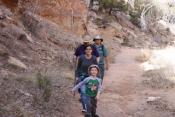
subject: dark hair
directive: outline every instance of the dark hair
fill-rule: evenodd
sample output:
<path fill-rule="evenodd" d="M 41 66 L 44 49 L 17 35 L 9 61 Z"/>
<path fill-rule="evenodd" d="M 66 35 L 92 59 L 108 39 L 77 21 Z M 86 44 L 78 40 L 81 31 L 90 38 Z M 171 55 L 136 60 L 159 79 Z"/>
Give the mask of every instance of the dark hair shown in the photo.
<path fill-rule="evenodd" d="M 97 40 L 101 40 L 102 43 L 103 41 L 103 39 L 95 39 L 94 37 L 93 41 Z"/>
<path fill-rule="evenodd" d="M 92 45 L 88 45 L 85 47 L 85 51 L 89 46 L 92 50 L 93 49 Z"/>

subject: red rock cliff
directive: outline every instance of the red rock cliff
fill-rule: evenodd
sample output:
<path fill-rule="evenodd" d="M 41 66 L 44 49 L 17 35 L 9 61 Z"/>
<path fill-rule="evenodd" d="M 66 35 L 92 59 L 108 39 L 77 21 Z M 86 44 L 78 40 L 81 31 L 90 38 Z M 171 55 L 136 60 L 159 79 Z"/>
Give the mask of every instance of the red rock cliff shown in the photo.
<path fill-rule="evenodd" d="M 72 31 L 78 34 L 84 34 L 84 24 L 86 21 L 87 13 L 87 9 L 85 3 L 81 0 L 0 0 L 3 3 L 8 7 L 10 7 L 14 12 L 18 11 L 22 12 L 26 10 L 32 11 L 32 12 L 40 15 L 56 23 L 65 29 L 68 30 Z"/>

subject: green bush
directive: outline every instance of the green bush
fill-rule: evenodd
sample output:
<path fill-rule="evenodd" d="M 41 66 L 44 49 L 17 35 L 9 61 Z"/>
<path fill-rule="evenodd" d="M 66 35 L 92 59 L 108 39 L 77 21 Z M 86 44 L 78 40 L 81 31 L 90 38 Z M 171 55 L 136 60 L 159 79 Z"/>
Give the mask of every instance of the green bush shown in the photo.
<path fill-rule="evenodd" d="M 43 91 L 43 96 L 42 94 L 44 101 L 48 102 L 51 96 L 52 89 L 51 86 L 51 82 L 47 76 L 46 75 L 42 75 L 39 71 L 37 74 L 37 83 L 40 90 Z"/>
<path fill-rule="evenodd" d="M 134 3 L 134 8 L 132 9 L 130 9 L 129 14 L 131 17 L 131 22 L 137 26 L 140 27 L 140 19 L 141 13 L 143 9 L 145 4 L 146 4 L 144 1 L 140 0 L 135 0 Z"/>
<path fill-rule="evenodd" d="M 103 9 L 110 10 L 109 12 L 110 14 L 110 11 L 114 9 L 120 11 L 124 12 L 128 14 L 128 12 L 131 17 L 131 22 L 139 27 L 140 27 L 140 16 L 142 11 L 144 7 L 145 2 L 140 0 L 135 0 L 134 3 L 134 8 L 133 8 L 127 3 L 123 0 L 101 0 L 100 7 Z"/>
<path fill-rule="evenodd" d="M 124 0 L 102 0 L 100 4 L 100 7 L 103 9 L 109 9 L 116 8 L 121 11 L 126 12 L 128 10 L 128 6 L 125 2 Z"/>
<path fill-rule="evenodd" d="M 130 11 L 129 14 L 131 17 L 130 21 L 135 25 L 139 27 L 140 27 L 140 23 L 139 19 L 141 14 L 141 12 L 135 11 Z"/>

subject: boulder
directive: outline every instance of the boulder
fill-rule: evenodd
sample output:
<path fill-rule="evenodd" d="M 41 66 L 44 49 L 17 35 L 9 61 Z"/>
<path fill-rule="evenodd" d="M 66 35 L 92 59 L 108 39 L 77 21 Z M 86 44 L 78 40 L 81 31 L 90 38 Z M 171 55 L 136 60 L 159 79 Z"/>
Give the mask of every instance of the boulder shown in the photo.
<path fill-rule="evenodd" d="M 131 22 L 125 14 L 120 12 L 117 12 L 115 15 L 116 19 L 118 22 L 118 23 L 124 27 L 129 28 L 133 30 L 138 30 L 138 28 L 133 24 Z"/>
<path fill-rule="evenodd" d="M 116 30 L 121 31 L 122 31 L 122 26 L 117 22 L 111 22 L 110 25 L 116 29 Z"/>
<path fill-rule="evenodd" d="M 0 20 L 7 19 L 5 18 L 10 18 L 12 16 L 12 12 L 7 8 L 1 5 L 0 6 Z"/>
<path fill-rule="evenodd" d="M 25 41 L 26 40 L 29 42 L 34 43 L 34 41 L 31 36 L 26 33 L 24 33 L 20 35 L 18 39 L 21 40 Z"/>
<path fill-rule="evenodd" d="M 151 96 L 153 97 L 148 97 L 146 101 L 148 102 L 146 103 L 154 102 L 161 99 L 161 97 L 155 97 Z"/>
<path fill-rule="evenodd" d="M 26 33 L 22 27 L 19 27 L 13 24 L 9 24 L 5 23 L 4 27 L 0 33 L 5 36 L 5 34 L 8 38 L 12 38 L 14 41 L 15 39 L 20 40 L 27 41 L 33 43 L 34 42 L 32 38 Z"/>
<path fill-rule="evenodd" d="M 15 67 L 23 69 L 27 69 L 27 67 L 23 62 L 18 59 L 14 57 L 10 56 L 8 59 L 8 64 L 11 65 L 15 66 Z"/>
<path fill-rule="evenodd" d="M 0 44 L 0 56 L 7 56 L 8 55 L 8 51 L 6 47 Z"/>

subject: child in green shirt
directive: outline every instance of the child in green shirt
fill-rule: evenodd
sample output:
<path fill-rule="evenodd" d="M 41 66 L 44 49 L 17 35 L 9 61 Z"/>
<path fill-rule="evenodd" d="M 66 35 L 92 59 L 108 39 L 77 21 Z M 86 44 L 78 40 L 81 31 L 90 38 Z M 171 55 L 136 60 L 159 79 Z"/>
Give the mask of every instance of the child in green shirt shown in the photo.
<path fill-rule="evenodd" d="M 98 117 L 97 113 L 96 115 L 97 101 L 102 90 L 101 81 L 101 79 L 97 77 L 100 71 L 98 65 L 91 65 L 88 69 L 88 71 L 90 76 L 86 78 L 78 84 L 72 89 L 73 92 L 77 90 L 79 90 L 77 89 L 83 86 L 85 86 L 85 93 L 82 97 L 82 100 L 85 105 L 86 113 L 85 112 L 85 117 Z"/>

